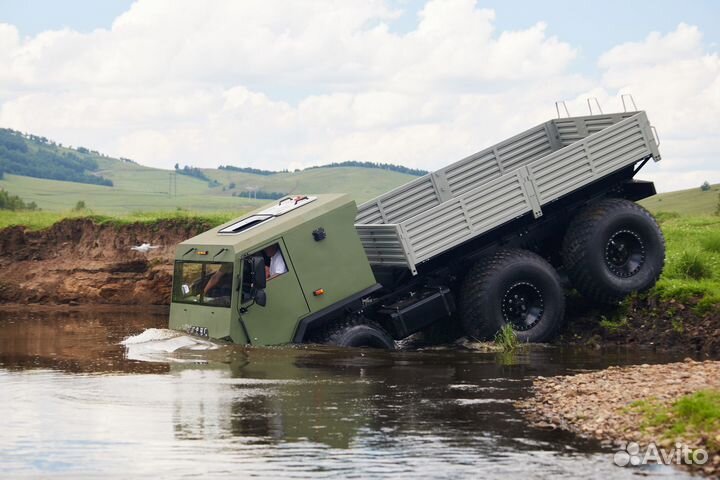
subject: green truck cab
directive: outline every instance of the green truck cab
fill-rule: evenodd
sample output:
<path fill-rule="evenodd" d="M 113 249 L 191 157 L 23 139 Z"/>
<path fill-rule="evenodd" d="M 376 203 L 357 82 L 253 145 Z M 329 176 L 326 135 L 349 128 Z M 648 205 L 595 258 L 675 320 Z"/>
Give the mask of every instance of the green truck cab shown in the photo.
<path fill-rule="evenodd" d="M 308 324 L 340 303 L 365 295 L 379 289 L 354 226 L 357 205 L 346 195 L 326 195 L 287 197 L 271 207 L 261 209 L 183 242 L 177 246 L 170 320 L 170 328 L 213 338 L 230 340 L 236 343 L 266 345 L 286 343 L 303 336 Z M 266 279 L 265 263 L 270 259 L 267 251 L 273 251 L 282 261 L 285 270 Z M 214 278 L 220 279 L 215 285 L 208 288 Z"/>
<path fill-rule="evenodd" d="M 504 325 L 510 325 L 521 342 L 549 341 L 564 322 L 565 290 L 573 288 L 592 301 L 615 304 L 631 293 L 651 289 L 664 269 L 665 241 L 655 219 L 635 201 L 655 194 L 654 184 L 633 179 L 649 160 L 660 161 L 659 141 L 644 111 L 553 119 L 357 206 L 347 195 L 289 196 L 177 245 L 169 327 L 197 335 L 244 344 L 324 343 L 345 346 L 393 348 L 396 342 L 420 331 L 441 333 L 460 331 L 473 338 L 492 338 Z"/>

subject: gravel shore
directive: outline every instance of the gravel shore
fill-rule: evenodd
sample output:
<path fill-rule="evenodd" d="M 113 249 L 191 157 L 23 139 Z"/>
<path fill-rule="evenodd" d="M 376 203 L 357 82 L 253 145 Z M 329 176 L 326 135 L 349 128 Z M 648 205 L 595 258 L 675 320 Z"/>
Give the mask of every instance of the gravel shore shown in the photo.
<path fill-rule="evenodd" d="M 538 377 L 533 384 L 534 396 L 516 404 L 538 428 L 561 428 L 583 435 L 618 444 L 625 442 L 636 442 L 643 446 L 653 443 L 659 446 L 671 448 L 678 442 L 693 448 L 703 448 L 709 453 L 709 459 L 702 469 L 704 473 L 715 476 L 720 474 L 720 430 L 711 433 L 711 437 L 685 433 L 669 437 L 660 429 L 648 425 L 642 410 L 634 407 L 638 401 L 650 401 L 654 405 L 669 406 L 681 396 L 708 389 L 720 389 L 720 361 L 710 361 L 698 362 L 688 359 L 683 362 L 658 365 L 643 365 L 627 367 L 613 367 L 597 372 L 550 378 Z"/>

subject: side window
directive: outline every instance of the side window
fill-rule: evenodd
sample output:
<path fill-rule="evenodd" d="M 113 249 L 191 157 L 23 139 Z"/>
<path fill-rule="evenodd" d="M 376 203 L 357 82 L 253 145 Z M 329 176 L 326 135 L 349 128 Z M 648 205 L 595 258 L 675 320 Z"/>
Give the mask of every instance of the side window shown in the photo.
<path fill-rule="evenodd" d="M 261 251 L 255 254 L 262 255 L 265 260 L 265 268 L 267 280 L 271 280 L 276 277 L 286 273 L 288 271 L 286 263 L 278 243 L 275 243 L 265 248 Z"/>

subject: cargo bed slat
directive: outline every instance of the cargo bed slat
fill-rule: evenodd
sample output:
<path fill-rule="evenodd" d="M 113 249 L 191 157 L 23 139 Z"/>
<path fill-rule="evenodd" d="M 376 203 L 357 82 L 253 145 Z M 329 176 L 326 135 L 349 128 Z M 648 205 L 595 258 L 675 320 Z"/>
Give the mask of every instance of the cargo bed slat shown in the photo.
<path fill-rule="evenodd" d="M 413 274 L 417 274 L 417 265 L 444 253 L 457 246 L 526 214 L 540 215 L 542 206 L 575 191 L 592 182 L 649 157 L 659 160 L 659 152 L 645 112 L 619 113 L 567 118 L 551 120 L 452 164 L 436 172 L 421 177 L 361 205 L 356 218 L 356 228 L 371 265 L 409 268 Z"/>

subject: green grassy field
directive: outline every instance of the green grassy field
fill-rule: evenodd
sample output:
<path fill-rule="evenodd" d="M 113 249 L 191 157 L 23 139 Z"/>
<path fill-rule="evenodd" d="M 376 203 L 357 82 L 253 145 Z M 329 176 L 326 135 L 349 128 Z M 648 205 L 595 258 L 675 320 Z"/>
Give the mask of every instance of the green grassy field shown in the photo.
<path fill-rule="evenodd" d="M 235 211 L 198 212 L 186 211 L 137 212 L 123 215 L 105 215 L 93 214 L 86 211 L 74 212 L 28 211 L 0 211 L 0 229 L 11 226 L 23 226 L 31 230 L 38 230 L 47 228 L 62 220 L 76 218 L 89 218 L 99 224 L 107 223 L 118 224 L 141 223 L 154 223 L 166 220 L 173 220 L 184 219 L 194 221 L 204 221 L 214 225 L 219 225 L 244 214 L 248 211 L 240 209 Z"/>
<path fill-rule="evenodd" d="M 698 307 L 705 308 L 720 302 L 720 216 L 681 216 L 677 214 L 659 214 L 658 218 L 666 240 L 666 264 L 662 277 L 654 289 L 661 298 L 681 300 L 696 296 L 704 297 Z"/>
<path fill-rule="evenodd" d="M 226 186 L 232 183 L 236 185 L 235 189 L 222 192 L 221 188 L 215 188 L 215 194 L 231 196 L 233 192 L 244 192 L 250 187 L 268 192 L 299 193 L 348 193 L 359 203 L 370 199 L 416 178 L 406 174 L 386 170 L 352 167 L 331 168 L 310 169 L 299 172 L 291 172 L 265 176 L 261 175 L 255 175 L 225 170 L 208 169 L 202 170 L 208 177 Z"/>
<path fill-rule="evenodd" d="M 720 184 L 711 185 L 710 191 L 703 191 L 698 187 L 690 189 L 664 193 L 657 195 L 638 202 L 653 213 L 660 212 L 674 212 L 685 215 L 705 215 L 714 214 L 718 205 L 720 190 Z"/>
<path fill-rule="evenodd" d="M 219 170 L 203 170 L 208 177 L 219 182 L 220 186 L 210 187 L 206 181 L 184 175 L 177 175 L 170 171 L 144 167 L 136 164 L 95 156 L 101 168 L 97 173 L 113 181 L 112 187 L 44 179 L 6 174 L 4 179 L 0 180 L 0 187 L 13 195 L 18 195 L 26 202 L 34 201 L 42 210 L 53 212 L 68 212 L 80 201 L 84 201 L 89 209 L 98 214 L 123 215 L 143 211 L 171 211 L 179 208 L 193 211 L 204 212 L 245 210 L 270 202 L 270 200 L 256 200 L 231 195 L 234 191 L 238 194 L 250 187 L 270 192 L 293 193 L 348 193 L 359 203 L 416 178 L 409 175 L 378 169 L 340 167 L 308 170 L 294 173 L 283 173 L 269 176 L 255 175 Z M 232 182 L 237 186 L 233 189 L 227 188 Z"/>

